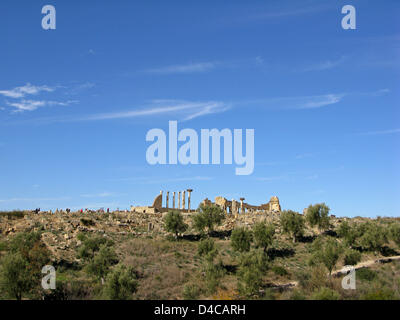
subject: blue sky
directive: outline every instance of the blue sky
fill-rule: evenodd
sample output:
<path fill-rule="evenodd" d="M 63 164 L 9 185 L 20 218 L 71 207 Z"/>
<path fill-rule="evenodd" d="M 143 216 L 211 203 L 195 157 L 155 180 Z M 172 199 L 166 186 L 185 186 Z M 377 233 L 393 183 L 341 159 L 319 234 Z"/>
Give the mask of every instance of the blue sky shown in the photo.
<path fill-rule="evenodd" d="M 400 172 L 399 168 L 400 114 L 399 110 L 400 48 L 399 1 L 393 1 L 223 1 L 6 1 L 0 2 L 0 182 L 0 209 L 109 207 L 125 209 L 132 205 L 147 205 L 162 190 L 177 191 L 193 187 L 193 201 L 196 206 L 202 199 L 222 195 L 229 199 L 243 197 L 251 204 L 266 203 L 273 194 L 279 197 L 283 208 L 300 211 L 311 203 L 326 202 L 335 214 L 341 216 L 400 216 Z M 235 165 L 149 165 L 146 161 L 146 150 L 150 143 L 145 141 L 146 132 L 154 127 L 167 130 L 169 120 L 177 120 L 179 129 L 192 128 L 199 132 L 201 128 L 255 129 L 255 169 L 251 176 L 235 176 Z M 357 14 L 357 30 L 341 29 L 341 7 L 347 4 L 355 6 Z M 41 9 L 47 3 L 56 7 L 57 30 L 43 30 Z M 178 107 L 179 111 L 171 112 L 169 107 Z"/>

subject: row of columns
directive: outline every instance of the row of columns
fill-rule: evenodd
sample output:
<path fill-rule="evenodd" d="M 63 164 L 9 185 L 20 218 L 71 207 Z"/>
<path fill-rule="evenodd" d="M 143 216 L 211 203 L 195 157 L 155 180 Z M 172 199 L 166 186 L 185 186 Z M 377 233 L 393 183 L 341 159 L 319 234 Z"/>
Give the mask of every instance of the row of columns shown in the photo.
<path fill-rule="evenodd" d="M 194 190 L 192 189 L 188 189 L 181 192 L 180 190 L 178 193 L 178 207 L 176 208 L 184 210 L 185 209 L 186 201 L 186 190 L 188 194 L 188 209 L 189 213 L 191 209 L 191 192 Z M 176 193 L 174 190 L 173 195 L 172 208 L 175 209 L 176 197 Z M 166 194 L 166 207 L 168 210 L 169 206 L 169 191 L 167 191 Z M 182 206 L 181 203 L 181 198 L 182 200 Z M 162 190 L 160 193 L 162 194 Z M 182 193 L 182 198 L 181 196 Z"/>
<path fill-rule="evenodd" d="M 239 212 L 237 204 L 237 201 L 234 199 L 232 199 L 231 204 L 232 202 L 231 210 L 232 212 L 230 213 L 234 214 L 238 214 Z M 242 202 L 246 199 L 242 197 L 241 199 L 240 197 L 240 212 L 241 214 L 245 213 L 244 202 Z"/>

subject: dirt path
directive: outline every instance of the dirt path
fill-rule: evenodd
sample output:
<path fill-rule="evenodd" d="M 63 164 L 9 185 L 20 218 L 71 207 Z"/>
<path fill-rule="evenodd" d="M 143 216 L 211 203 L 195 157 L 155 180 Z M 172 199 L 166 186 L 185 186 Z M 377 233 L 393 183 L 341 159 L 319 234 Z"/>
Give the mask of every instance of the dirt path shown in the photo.
<path fill-rule="evenodd" d="M 355 266 L 354 267 L 355 271 L 356 270 L 363 268 L 372 266 L 373 264 L 380 263 L 384 263 L 391 262 L 395 260 L 400 260 L 400 256 L 390 256 L 392 257 L 387 257 L 369 260 L 362 262 L 361 262 Z M 346 274 L 349 270 L 350 269 L 344 267 L 340 269 L 332 272 L 332 275 L 335 277 L 339 276 L 343 274 Z"/>
<path fill-rule="evenodd" d="M 400 256 L 389 256 L 391 257 L 387 257 L 369 260 L 362 262 L 361 262 L 355 266 L 354 267 L 355 270 L 372 266 L 373 264 L 380 263 L 384 263 L 391 262 L 396 260 L 400 260 Z M 284 289 L 288 289 L 293 288 L 298 286 L 298 281 L 289 281 L 291 282 L 283 283 L 277 283 L 270 286 L 271 288 Z M 348 273 L 349 269 L 344 267 L 342 269 L 336 270 L 332 272 L 332 276 L 337 277 Z"/>

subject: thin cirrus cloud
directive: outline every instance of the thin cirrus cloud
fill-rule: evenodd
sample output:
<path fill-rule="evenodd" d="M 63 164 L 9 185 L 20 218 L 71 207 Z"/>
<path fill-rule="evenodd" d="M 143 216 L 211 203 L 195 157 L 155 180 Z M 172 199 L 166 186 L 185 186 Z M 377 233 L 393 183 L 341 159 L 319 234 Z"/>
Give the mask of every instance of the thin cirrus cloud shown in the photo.
<path fill-rule="evenodd" d="M 256 100 L 244 101 L 245 104 L 250 104 L 258 105 L 262 107 L 274 109 L 312 109 L 319 108 L 341 102 L 345 94 L 335 94 L 331 94 L 319 95 L 306 96 L 292 97 L 283 97 L 263 99 Z"/>
<path fill-rule="evenodd" d="M 400 133 L 400 128 L 397 128 L 393 129 L 377 131 L 371 131 L 367 132 L 359 133 L 359 135 L 369 135 L 367 136 L 376 135 L 387 135 L 391 134 Z"/>
<path fill-rule="evenodd" d="M 14 102 L 6 102 L 7 105 L 15 108 L 17 110 L 13 110 L 16 112 L 31 111 L 35 110 L 40 107 L 49 106 L 67 106 L 74 103 L 78 103 L 77 102 L 76 100 L 71 100 L 64 102 L 53 101 L 49 101 L 41 100 L 42 101 L 34 100 L 20 100 L 22 101 Z"/>
<path fill-rule="evenodd" d="M 221 102 L 214 101 L 204 102 L 191 102 L 171 100 L 154 100 L 151 105 L 147 108 L 124 111 L 120 112 L 106 113 L 90 115 L 78 120 L 106 120 L 130 118 L 168 114 L 180 115 L 183 120 L 190 120 L 204 115 L 223 112 L 231 108 L 228 104 Z"/>
<path fill-rule="evenodd" d="M 326 60 L 318 63 L 312 64 L 309 65 L 303 68 L 302 68 L 298 70 L 304 72 L 313 71 L 322 71 L 332 69 L 341 65 L 346 61 L 346 57 L 342 56 L 341 58 L 334 60 Z"/>
<path fill-rule="evenodd" d="M 216 68 L 217 64 L 218 63 L 212 62 L 201 62 L 199 63 L 193 63 L 167 66 L 158 68 L 149 69 L 145 70 L 145 73 L 165 75 L 172 74 L 200 73 L 205 72 L 206 72 Z"/>
<path fill-rule="evenodd" d="M 36 86 L 29 83 L 26 84 L 26 85 L 7 90 L 0 90 L 0 95 L 2 95 L 9 98 L 22 98 L 26 96 L 27 95 L 35 95 L 43 91 L 46 92 L 51 92 L 55 90 L 55 88 L 44 85 L 42 86 Z"/>

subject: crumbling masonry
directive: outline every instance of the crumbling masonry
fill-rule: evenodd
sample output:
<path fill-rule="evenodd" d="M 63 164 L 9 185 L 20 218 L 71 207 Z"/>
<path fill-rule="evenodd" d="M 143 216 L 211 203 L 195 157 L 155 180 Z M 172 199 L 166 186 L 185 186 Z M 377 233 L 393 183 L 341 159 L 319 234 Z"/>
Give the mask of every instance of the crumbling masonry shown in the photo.
<path fill-rule="evenodd" d="M 202 201 L 201 204 L 206 205 L 210 205 L 214 204 L 219 206 L 228 214 L 235 215 L 249 213 L 257 213 L 280 212 L 281 208 L 278 197 L 274 196 L 271 197 L 269 202 L 258 206 L 249 204 L 244 202 L 245 198 L 241 196 L 240 201 L 233 199 L 230 201 L 223 197 L 217 196 L 214 203 L 207 198 Z M 178 202 L 176 206 L 176 191 L 173 192 L 172 203 L 170 207 L 169 198 L 170 191 L 166 191 L 165 207 L 163 203 L 163 191 L 160 191 L 160 194 L 156 196 L 151 206 L 131 206 L 130 212 L 145 213 L 159 213 L 168 212 L 170 208 L 182 212 L 191 213 L 191 194 L 194 189 L 188 189 L 178 192 Z M 187 209 L 186 206 L 186 191 L 188 195 L 187 202 Z"/>

